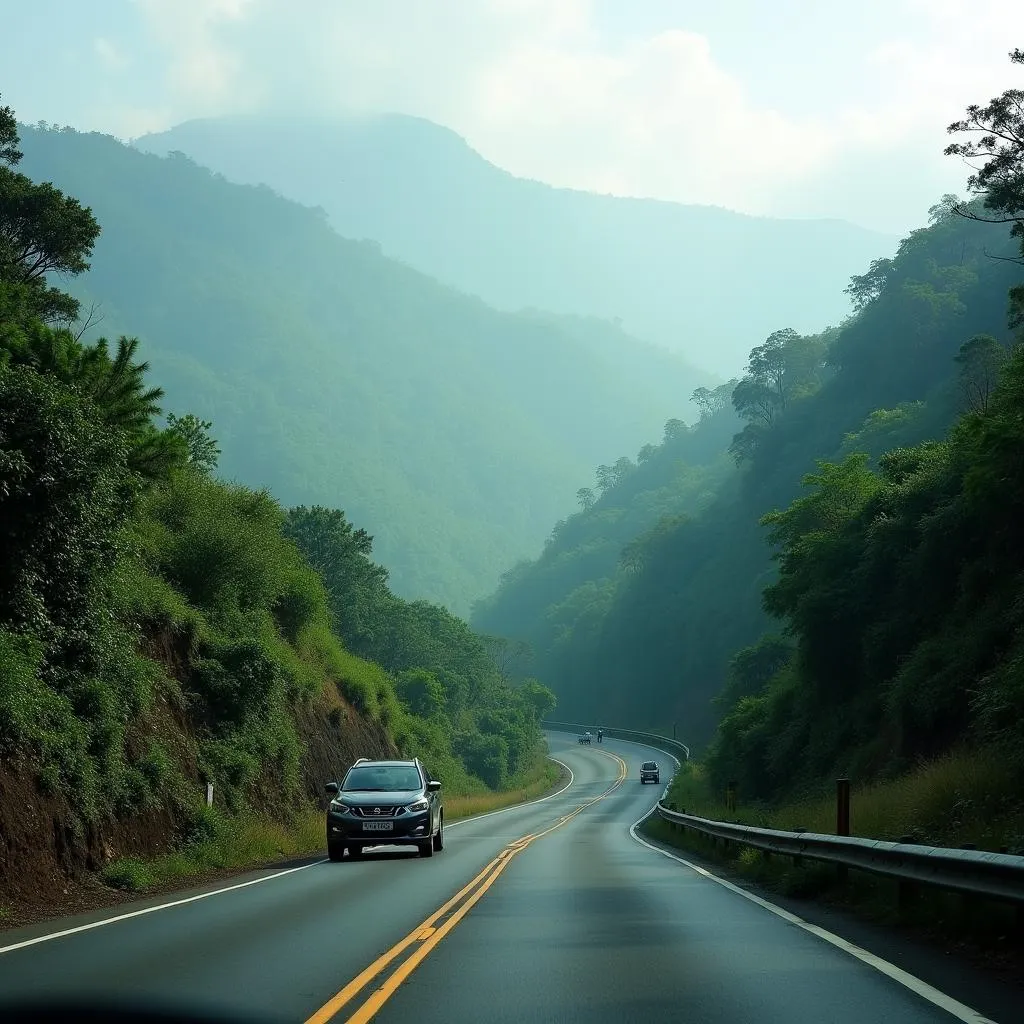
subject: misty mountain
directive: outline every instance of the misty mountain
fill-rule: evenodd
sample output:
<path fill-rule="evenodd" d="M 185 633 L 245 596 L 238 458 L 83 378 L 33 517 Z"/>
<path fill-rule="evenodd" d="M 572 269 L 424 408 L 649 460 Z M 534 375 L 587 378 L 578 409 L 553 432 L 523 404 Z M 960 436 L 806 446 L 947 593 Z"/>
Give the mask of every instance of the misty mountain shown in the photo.
<path fill-rule="evenodd" d="M 687 742 L 699 748 L 714 736 L 718 719 L 736 703 L 722 749 L 743 747 L 725 778 L 749 779 L 744 792 L 759 793 L 802 776 L 848 769 L 853 751 L 865 773 L 895 763 L 884 745 L 900 735 L 901 756 L 935 755 L 970 720 L 965 702 L 1021 636 L 1020 549 L 987 522 L 1006 530 L 1020 499 L 1021 472 L 990 469 L 1003 458 L 1020 458 L 1022 368 L 1007 385 L 1003 416 L 983 437 L 993 452 L 949 455 L 942 440 L 980 379 L 991 388 L 996 365 L 1013 350 L 1015 337 L 1007 325 L 1007 291 L 1021 280 L 1018 249 L 1007 230 L 946 211 L 902 240 L 894 260 L 868 267 L 855 283 L 863 307 L 843 328 L 812 337 L 780 336 L 770 360 L 786 367 L 786 392 L 769 410 L 741 397 L 759 386 L 755 371 L 708 394 L 702 421 L 687 428 L 673 424 L 661 439 L 599 474 L 593 499 L 554 527 L 540 557 L 511 568 L 495 594 L 476 605 L 474 627 L 530 644 L 529 673 L 552 683 L 565 721 L 606 721 L 643 729 L 678 723 Z M 776 550 L 765 515 L 784 509 L 796 539 L 783 566 L 794 612 L 779 615 Z M 974 461 L 992 475 L 970 516 L 944 507 Z M 820 654 L 818 662 L 789 661 L 791 633 Z M 950 443 L 956 451 L 973 428 L 967 415 Z M 881 709 L 891 700 L 888 725 L 879 749 Z M 770 699 L 765 688 L 783 664 Z M 1006 544 L 997 557 L 987 545 Z M 1004 671 L 1019 681 L 1019 667 Z"/>
<path fill-rule="evenodd" d="M 178 150 L 239 183 L 265 183 L 289 198 L 322 207 L 343 236 L 377 240 L 388 254 L 507 310 L 533 307 L 621 320 L 626 331 L 684 353 L 691 361 L 727 378 L 738 374 L 750 348 L 774 330 L 787 326 L 807 332 L 841 320 L 850 310 L 843 288 L 874 258 L 890 255 L 897 240 L 838 220 L 785 220 L 748 216 L 720 208 L 597 195 L 518 178 L 486 161 L 454 132 L 425 120 L 399 115 L 360 118 L 230 117 L 192 121 L 136 141 L 139 148 L 163 154 Z"/>
<path fill-rule="evenodd" d="M 103 228 L 88 275 L 71 283 L 87 309 L 97 301 L 101 334 L 135 333 L 173 412 L 191 411 L 212 421 L 223 450 L 222 471 L 244 483 L 270 489 L 284 504 L 319 503 L 342 508 L 375 536 L 375 556 L 391 570 L 393 587 L 403 596 L 428 597 L 462 610 L 496 584 L 501 569 L 539 548 L 552 522 L 573 507 L 575 491 L 592 475 L 592 466 L 656 433 L 707 378 L 664 350 L 637 342 L 609 323 L 537 313 L 505 314 L 382 255 L 376 245 L 341 238 L 321 213 L 281 198 L 268 188 L 235 185 L 181 156 L 159 159 L 103 135 L 23 129 L 24 173 L 53 183 L 91 207 Z"/>

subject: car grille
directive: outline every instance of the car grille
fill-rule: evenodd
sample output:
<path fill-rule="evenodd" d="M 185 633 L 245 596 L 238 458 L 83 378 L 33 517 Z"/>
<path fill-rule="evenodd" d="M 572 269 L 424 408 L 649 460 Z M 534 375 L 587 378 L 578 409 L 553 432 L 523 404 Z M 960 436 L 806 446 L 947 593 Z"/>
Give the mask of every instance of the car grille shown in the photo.
<path fill-rule="evenodd" d="M 365 806 L 353 806 L 351 809 L 353 814 L 360 817 L 371 819 L 389 817 L 394 817 L 404 812 L 404 808 L 400 806 L 388 805 L 369 805 Z"/>

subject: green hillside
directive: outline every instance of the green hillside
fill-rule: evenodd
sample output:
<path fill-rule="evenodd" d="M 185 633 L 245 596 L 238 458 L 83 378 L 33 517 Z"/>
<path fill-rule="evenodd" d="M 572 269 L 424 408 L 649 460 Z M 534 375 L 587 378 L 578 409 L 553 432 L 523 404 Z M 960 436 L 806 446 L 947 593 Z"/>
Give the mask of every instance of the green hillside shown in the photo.
<path fill-rule="evenodd" d="M 643 728 L 678 724 L 688 741 L 702 747 L 732 701 L 757 693 L 791 657 L 787 629 L 800 639 L 800 659 L 835 646 L 834 661 L 803 669 L 820 682 L 820 704 L 808 707 L 783 678 L 763 715 L 745 710 L 745 770 L 769 784 L 772 778 L 753 746 L 776 734 L 789 766 L 808 762 L 803 751 L 824 747 L 826 760 L 842 748 L 827 722 L 844 702 L 841 679 L 865 671 L 858 662 L 885 631 L 890 651 L 909 658 L 917 643 L 944 635 L 955 591 L 957 548 L 946 557 L 943 591 L 916 560 L 930 555 L 901 550 L 899 532 L 923 529 L 913 523 L 938 496 L 929 487 L 959 487 L 964 458 L 974 458 L 997 425 L 961 426 L 953 441 L 930 454 L 907 447 L 942 437 L 963 409 L 963 373 L 979 358 L 961 347 L 976 335 L 990 338 L 998 356 L 1014 341 L 1007 323 L 1007 290 L 1022 278 L 1014 241 L 999 227 L 957 216 L 946 203 L 934 208 L 931 224 L 904 239 L 894 260 L 875 261 L 850 287 L 860 311 L 839 329 L 810 337 L 780 330 L 752 350 L 744 378 L 705 397 L 706 418 L 689 430 L 671 424 L 662 443 L 618 464 L 619 472 L 598 471 L 599 499 L 556 527 L 541 559 L 517 566 L 473 615 L 477 628 L 529 641 L 535 652 L 529 671 L 556 687 L 564 720 L 601 720 Z M 847 485 L 834 543 L 865 546 L 864 560 L 883 560 L 870 525 L 870 515 L 894 515 L 891 557 L 906 559 L 907 584 L 896 594 L 892 566 L 860 597 L 854 598 L 855 551 L 834 554 L 816 534 L 801 543 L 812 510 Z M 799 499 L 772 527 L 784 543 L 783 574 L 802 571 L 806 587 L 818 587 L 816 619 L 790 584 L 770 586 L 778 579 L 764 516 Z M 967 691 L 984 661 L 962 657 L 942 670 L 946 691 Z M 805 498 L 804 475 L 814 472 L 817 459 L 847 466 L 814 478 L 822 498 Z M 878 694 L 893 669 L 889 660 L 860 682 L 865 694 Z M 1009 574 L 992 596 L 1003 603 L 1018 591 Z M 854 600 L 879 606 L 860 626 Z M 938 721 L 926 714 L 911 731 L 916 738 Z M 1015 399 L 1011 380 L 999 407 L 1005 415 Z M 882 467 L 882 477 L 871 476 L 856 452 Z M 875 711 L 861 717 L 860 729 L 877 726 Z M 979 633 L 979 657 L 996 626 Z M 942 713 L 963 714 L 961 705 L 947 702 Z M 729 685 L 724 704 L 713 701 Z M 920 750 L 908 740 L 907 757 Z"/>
<path fill-rule="evenodd" d="M 805 332 L 840 320 L 850 309 L 843 290 L 850 275 L 895 248 L 896 239 L 835 220 L 786 220 L 748 216 L 720 208 L 597 195 L 518 178 L 486 161 L 455 133 L 425 120 L 399 115 L 354 118 L 237 117 L 196 120 L 136 141 L 139 147 L 163 154 L 177 149 L 237 182 L 268 184 L 287 197 L 324 208 L 342 235 L 378 240 L 384 252 L 509 310 L 532 307 L 621 319 L 626 330 L 679 351 L 695 363 L 728 378 L 740 369 L 751 340 L 786 322 Z"/>
<path fill-rule="evenodd" d="M 101 868 L 108 884 L 131 889 L 149 884 L 148 869 L 130 856 L 163 854 L 161 869 L 176 879 L 207 867 L 251 864 L 286 852 L 304 852 L 323 841 L 322 787 L 361 755 L 421 755 L 452 795 L 485 795 L 546 778 L 540 720 L 555 700 L 539 683 L 510 687 L 481 638 L 441 606 L 398 599 L 387 586 L 387 573 L 371 560 L 372 540 L 334 508 L 299 506 L 286 510 L 270 493 L 218 479 L 219 446 L 208 423 L 189 413 L 159 422 L 163 392 L 152 385 L 135 338 L 82 340 L 78 304 L 52 282 L 87 270 L 100 225 L 77 199 L 21 173 L 16 125 L 10 108 L 0 107 L 0 790 L 0 891 L 16 899 L 63 877 Z M 142 288 L 150 268 L 137 263 L 131 281 Z M 258 849 L 241 841 L 256 834 Z"/>
<path fill-rule="evenodd" d="M 571 508 L 575 491 L 594 463 L 651 435 L 703 377 L 676 358 L 632 339 L 610 324 L 538 314 L 504 314 L 381 255 L 376 245 L 341 238 L 321 213 L 279 198 L 267 188 L 236 186 L 181 157 L 160 159 L 96 134 L 24 129 L 24 172 L 78 195 L 103 224 L 91 271 L 75 287 L 87 306 L 97 301 L 101 330 L 108 335 L 130 327 L 166 391 L 168 409 L 188 408 L 217 424 L 224 472 L 243 483 L 265 485 L 283 503 L 339 506 L 370 531 L 397 593 L 442 601 L 458 611 L 494 586 L 502 568 L 538 548 L 551 522 Z"/>

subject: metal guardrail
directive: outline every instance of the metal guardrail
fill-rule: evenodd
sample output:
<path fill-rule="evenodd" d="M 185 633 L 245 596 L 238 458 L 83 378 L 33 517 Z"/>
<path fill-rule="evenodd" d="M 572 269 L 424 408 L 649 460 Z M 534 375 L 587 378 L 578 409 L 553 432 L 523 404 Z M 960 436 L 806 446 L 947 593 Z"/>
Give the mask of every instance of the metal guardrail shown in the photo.
<path fill-rule="evenodd" d="M 1024 904 L 1024 856 L 982 851 L 883 841 L 851 836 L 775 830 L 708 819 L 674 810 L 664 804 L 664 795 L 655 808 L 662 819 L 679 827 L 688 828 L 713 838 L 748 846 L 776 855 L 834 864 L 843 869 L 859 870 L 896 879 L 903 886 L 927 885 L 987 898 Z M 601 727 L 608 737 L 637 741 L 689 759 L 689 748 L 684 744 L 660 735 L 638 731 Z M 546 728 L 571 732 L 596 731 L 596 726 L 573 723 L 544 722 Z"/>
<path fill-rule="evenodd" d="M 607 737 L 628 740 L 634 740 L 665 751 L 675 756 L 681 755 L 682 760 L 690 760 L 690 750 L 687 745 L 671 738 L 656 734 L 633 730 L 610 728 L 586 724 L 554 722 L 541 722 L 542 727 L 558 730 L 578 733 L 588 730 L 595 733 L 599 727 Z"/>
<path fill-rule="evenodd" d="M 881 841 L 863 838 L 766 829 L 707 819 L 673 810 L 659 802 L 656 809 L 663 820 L 718 839 L 733 841 L 774 854 L 825 862 L 894 878 L 906 883 L 924 884 L 995 899 L 1024 903 L 1024 856 Z"/>

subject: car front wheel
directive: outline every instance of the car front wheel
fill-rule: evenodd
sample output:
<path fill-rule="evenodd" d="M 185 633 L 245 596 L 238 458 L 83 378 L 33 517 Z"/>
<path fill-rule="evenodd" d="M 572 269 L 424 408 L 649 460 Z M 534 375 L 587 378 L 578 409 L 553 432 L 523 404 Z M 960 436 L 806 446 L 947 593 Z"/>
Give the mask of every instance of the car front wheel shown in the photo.
<path fill-rule="evenodd" d="M 331 862 L 338 862 L 342 860 L 344 853 L 344 847 L 336 844 L 328 844 L 328 857 Z"/>
<path fill-rule="evenodd" d="M 439 825 L 437 833 L 433 838 L 432 845 L 433 851 L 438 852 L 442 851 L 444 848 L 444 824 L 443 813 L 439 819 Z"/>

